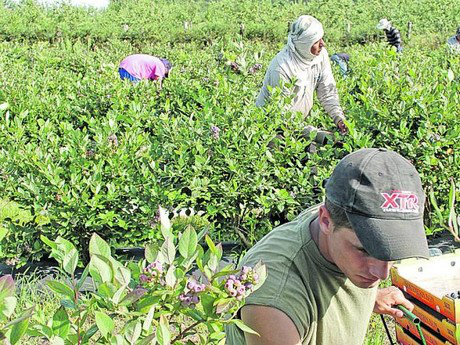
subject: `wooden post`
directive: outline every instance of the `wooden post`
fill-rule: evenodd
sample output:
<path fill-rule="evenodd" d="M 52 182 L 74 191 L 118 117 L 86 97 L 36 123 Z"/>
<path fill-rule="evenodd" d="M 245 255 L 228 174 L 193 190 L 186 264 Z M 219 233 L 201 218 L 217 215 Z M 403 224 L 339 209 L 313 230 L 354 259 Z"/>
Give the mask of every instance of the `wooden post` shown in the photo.
<path fill-rule="evenodd" d="M 407 38 L 409 39 L 411 35 L 412 27 L 413 23 L 412 25 L 412 22 L 409 21 L 407 25 Z"/>

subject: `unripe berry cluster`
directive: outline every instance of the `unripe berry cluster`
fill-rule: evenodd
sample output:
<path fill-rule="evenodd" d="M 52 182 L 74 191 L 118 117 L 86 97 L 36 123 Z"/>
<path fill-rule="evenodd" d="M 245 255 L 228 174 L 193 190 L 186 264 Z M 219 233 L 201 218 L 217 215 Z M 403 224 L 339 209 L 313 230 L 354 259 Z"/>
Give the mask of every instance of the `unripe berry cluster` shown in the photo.
<path fill-rule="evenodd" d="M 235 298 L 240 301 L 245 297 L 252 292 L 254 287 L 257 283 L 259 278 L 257 273 L 254 272 L 252 268 L 244 265 L 242 269 L 238 276 L 230 275 L 225 284 L 225 289 L 229 295 Z"/>
<path fill-rule="evenodd" d="M 162 263 L 158 261 L 154 261 L 156 262 L 151 263 L 146 267 L 144 269 L 143 274 L 141 274 L 139 278 L 141 283 L 144 284 L 156 284 L 165 285 L 164 276 L 164 269 Z"/>
<path fill-rule="evenodd" d="M 196 304 L 198 304 L 200 300 L 198 294 L 199 294 L 204 291 L 206 287 L 205 285 L 195 281 L 196 280 L 189 280 L 187 283 L 186 287 L 188 291 L 180 295 L 179 294 L 179 299 L 182 303 L 185 306 L 189 307 L 194 308 Z"/>

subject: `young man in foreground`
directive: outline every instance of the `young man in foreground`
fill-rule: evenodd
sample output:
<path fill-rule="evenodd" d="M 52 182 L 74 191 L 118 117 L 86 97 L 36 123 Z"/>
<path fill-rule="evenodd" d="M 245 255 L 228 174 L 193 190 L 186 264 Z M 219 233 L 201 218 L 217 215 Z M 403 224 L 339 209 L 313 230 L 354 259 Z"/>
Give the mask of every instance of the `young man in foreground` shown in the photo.
<path fill-rule="evenodd" d="M 410 310 L 414 307 L 403 295 L 401 291 L 394 287 L 378 289 L 379 282 L 388 277 L 393 261 L 413 257 L 428 258 L 428 248 L 423 225 L 424 194 L 419 175 L 413 166 L 399 154 L 385 149 L 362 149 L 346 156 L 340 161 L 326 184 L 326 201 L 305 211 L 294 220 L 275 229 L 249 250 L 243 261 L 242 265 L 255 265 L 260 259 L 266 266 L 268 275 L 264 284 L 248 298 L 240 313 L 244 323 L 257 332 L 260 336 L 244 333 L 233 325 L 226 328 L 228 345 L 293 345 L 297 344 L 320 345 L 361 345 L 364 340 L 369 320 L 372 312 L 387 314 L 400 317 L 403 313 L 393 306 L 401 304 Z"/>

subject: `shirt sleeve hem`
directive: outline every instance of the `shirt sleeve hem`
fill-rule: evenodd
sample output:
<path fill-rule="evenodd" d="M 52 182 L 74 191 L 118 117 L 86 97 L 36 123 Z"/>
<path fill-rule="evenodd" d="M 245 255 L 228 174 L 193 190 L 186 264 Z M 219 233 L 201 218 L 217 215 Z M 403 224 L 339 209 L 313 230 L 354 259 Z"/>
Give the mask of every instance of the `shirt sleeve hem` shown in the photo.
<path fill-rule="evenodd" d="M 294 324 L 299 334 L 301 340 L 302 339 L 304 338 L 306 332 L 299 318 L 293 313 L 284 309 L 283 306 L 280 305 L 271 301 L 270 302 L 263 300 L 259 299 L 255 299 L 248 302 L 246 302 L 244 306 L 251 305 L 262 306 L 271 307 L 277 309 L 287 315 L 291 320 Z"/>

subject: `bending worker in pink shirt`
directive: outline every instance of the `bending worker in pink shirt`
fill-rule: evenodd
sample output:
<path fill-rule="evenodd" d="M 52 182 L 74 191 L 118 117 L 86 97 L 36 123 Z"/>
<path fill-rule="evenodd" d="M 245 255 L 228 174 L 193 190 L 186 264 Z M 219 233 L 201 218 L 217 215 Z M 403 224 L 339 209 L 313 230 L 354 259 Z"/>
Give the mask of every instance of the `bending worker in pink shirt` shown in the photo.
<path fill-rule="evenodd" d="M 135 54 L 127 57 L 121 61 L 119 68 L 120 79 L 128 79 L 134 82 L 137 82 L 143 79 L 152 80 L 159 80 L 161 89 L 162 85 L 163 78 L 167 78 L 172 67 L 171 63 L 166 59 L 160 58 L 145 54 Z"/>

